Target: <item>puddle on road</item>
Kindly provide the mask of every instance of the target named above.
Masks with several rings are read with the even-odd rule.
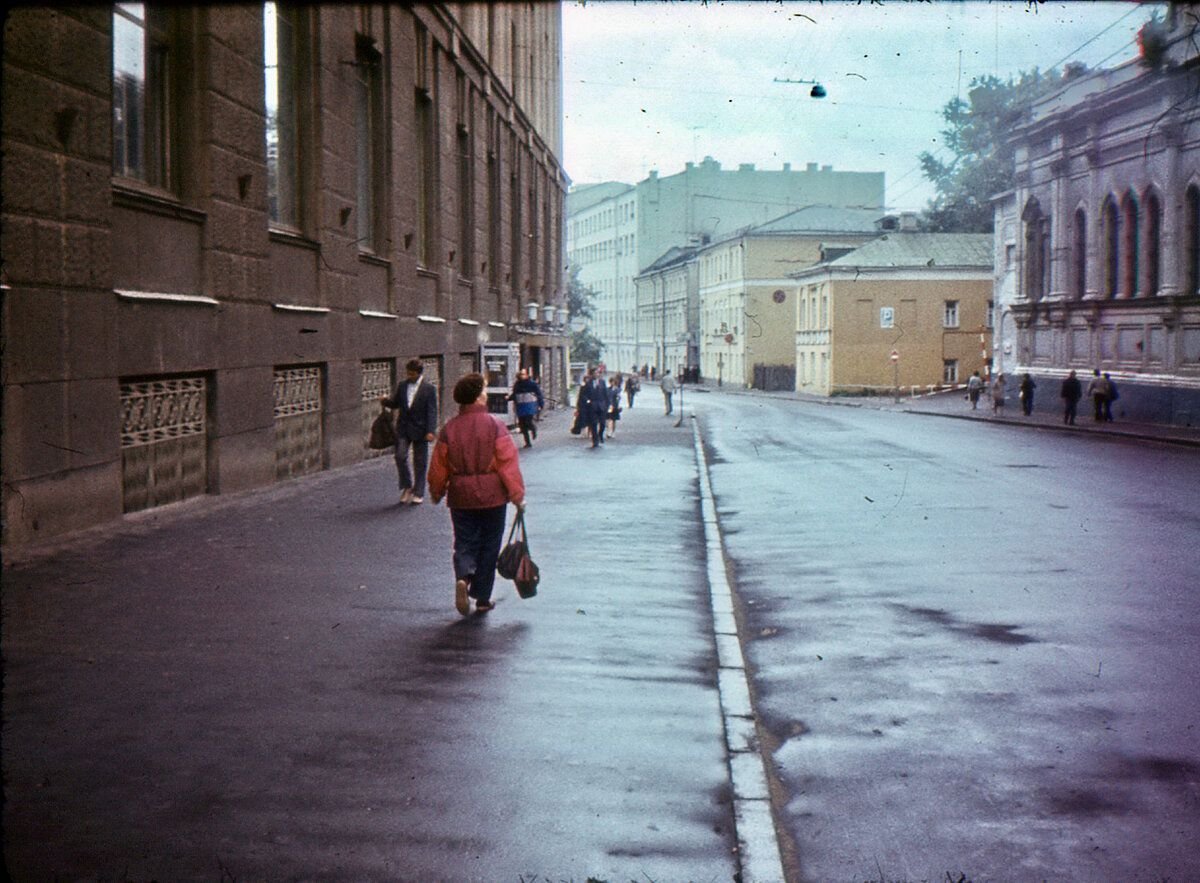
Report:
[[[979,623],[960,620],[943,610],[896,604],[896,608],[913,617],[936,623],[953,632],[985,640],[994,643],[1017,646],[1037,642],[1036,638],[1020,633],[1021,625],[990,623]]]

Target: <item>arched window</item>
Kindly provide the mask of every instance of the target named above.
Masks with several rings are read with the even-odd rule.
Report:
[[[1184,262],[1184,294],[1200,294],[1200,187],[1193,185],[1186,190],[1185,207],[1185,215],[1183,228]]]
[[[1104,277],[1103,293],[1110,298],[1117,296],[1119,285],[1120,257],[1119,251],[1120,239],[1120,221],[1115,199],[1111,196],[1105,201],[1102,212],[1102,236]]]
[[[1024,285],[1026,297],[1032,301],[1039,301],[1047,294],[1049,230],[1049,219],[1044,216],[1036,198],[1030,198],[1022,215],[1022,220],[1025,226],[1024,237],[1025,252],[1024,257]]]
[[[1144,215],[1145,215],[1144,226],[1143,257],[1144,275],[1142,291],[1147,297],[1158,294],[1160,286],[1160,248],[1161,226],[1161,210],[1159,196],[1152,190],[1145,198]]]
[[[1081,208],[1075,212],[1073,223],[1072,250],[1072,266],[1073,270],[1072,291],[1074,299],[1081,300],[1085,297],[1087,281],[1086,226],[1086,212]]]
[[[1131,190],[1124,196],[1121,206],[1121,260],[1123,271],[1121,282],[1121,292],[1124,297],[1133,297],[1137,295],[1139,278],[1139,207],[1136,198]]]

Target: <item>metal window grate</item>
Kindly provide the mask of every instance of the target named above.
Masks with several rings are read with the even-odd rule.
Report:
[[[372,423],[380,412],[379,399],[390,395],[394,388],[393,380],[394,374],[394,360],[362,361],[361,416],[361,427],[364,458],[371,458],[388,454],[389,450],[373,450],[368,445]]]
[[[292,368],[276,369],[274,380],[275,453],[277,480],[318,471],[323,467],[323,447],[322,424],[323,420],[322,371],[320,365]]]
[[[203,376],[120,383],[123,511],[128,512],[140,511],[206,493],[207,488],[207,384]]]

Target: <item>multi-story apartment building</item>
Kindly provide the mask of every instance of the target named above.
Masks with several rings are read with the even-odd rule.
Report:
[[[900,229],[886,233],[853,250],[792,275],[793,307],[796,313],[794,341],[797,391],[826,395],[934,387],[962,383],[976,370],[986,376],[991,347],[992,303],[992,235],[928,233]]]
[[[210,4],[122,3],[109,6],[17,6],[7,15],[3,63],[3,538],[20,545],[193,495],[242,490],[364,458],[367,424],[406,358],[421,357],[443,400],[457,375],[478,368],[481,342],[517,342],[555,399],[566,387],[561,238],[566,179],[561,164],[560,10],[556,4]]]
[[[880,210],[821,206],[808,206],[701,247],[697,256],[699,366],[702,377],[724,384],[771,389],[794,387],[796,313],[792,273],[822,260],[831,253],[842,253],[879,235]]]
[[[1029,372],[1051,388],[1071,370],[1090,374],[1094,368],[1110,372],[1121,390],[1118,416],[1195,425],[1200,419],[1200,100],[1200,58],[1195,11],[1185,4],[1171,4],[1165,21],[1148,24],[1141,35],[1142,57],[1116,68],[1083,74],[1036,103],[1029,121],[1016,129],[1016,187],[996,200],[996,297],[1000,306],[995,361],[1005,372]]]
[[[884,206],[884,175],[880,172],[845,172],[811,162],[803,171],[784,164],[781,170],[758,170],[750,163],[728,171],[709,156],[701,164],[687,163],[683,172],[661,178],[655,170],[634,186],[613,184],[599,185],[610,189],[576,188],[567,197],[567,246],[569,263],[578,266],[580,281],[597,293],[591,329],[604,344],[606,363],[626,369],[639,359],[639,340],[647,335],[638,327],[635,277],[674,246],[701,245],[808,205],[871,209],[878,217]]]
[[[693,246],[671,248],[658,260],[652,263],[635,278],[637,305],[636,329],[638,336],[634,367],[655,368],[655,375],[661,369],[669,369],[680,376],[687,367],[699,365],[699,344],[697,331],[699,324],[699,298],[697,249]]]

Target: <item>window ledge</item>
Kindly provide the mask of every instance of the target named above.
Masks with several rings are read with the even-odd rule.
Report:
[[[428,323],[445,323],[446,319],[441,317],[426,315],[419,315],[416,317],[419,322]]]
[[[315,251],[320,251],[320,244],[296,231],[273,227],[269,227],[269,238],[273,242],[305,248]]]
[[[361,317],[368,318],[388,319],[393,320],[400,318],[397,314],[394,314],[380,311],[364,310],[358,310]]]
[[[461,318],[457,320],[459,324],[467,326],[477,326],[481,323],[475,320]]]
[[[358,255],[358,260],[363,263],[383,267],[391,267],[391,261],[376,254],[370,252],[360,251]]]
[[[436,279],[440,278],[440,274],[423,266],[417,265],[416,272],[418,276]]]
[[[200,224],[206,222],[207,214],[200,210],[183,204],[172,193],[125,179],[112,179],[112,197],[114,206],[137,210]]]
[[[488,324],[491,327],[498,328],[502,329],[506,327],[505,323],[501,322],[493,321],[489,321]]]
[[[276,310],[286,312],[294,312],[320,314],[326,314],[331,312],[330,308],[282,303],[275,303],[271,306]]]
[[[218,306],[220,301],[206,296],[175,293],[153,292],[130,290],[114,289],[114,293],[122,300],[141,301],[168,303],[193,304],[211,306]]]

